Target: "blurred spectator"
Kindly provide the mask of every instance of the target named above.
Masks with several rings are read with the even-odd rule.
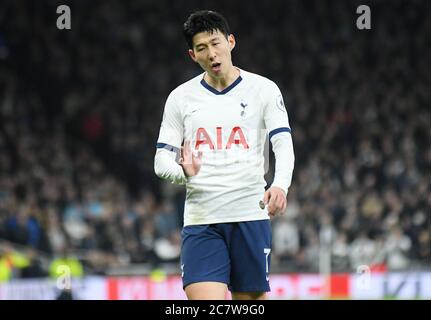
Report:
[[[181,236],[179,230],[173,231],[168,235],[168,237],[156,239],[154,243],[154,250],[157,257],[163,262],[170,262],[179,261],[180,254],[181,240]]]
[[[395,271],[404,270],[409,267],[410,261],[408,254],[411,248],[411,241],[409,237],[403,233],[400,227],[394,226],[391,230],[384,244],[384,249],[386,253],[387,257],[387,265],[390,270]]]
[[[39,278],[48,277],[48,272],[44,269],[46,269],[43,264],[38,254],[33,248],[29,249],[25,252],[24,253],[29,262],[28,266],[23,267],[20,274],[21,278]]]
[[[51,263],[49,267],[50,276],[55,279],[59,278],[61,276],[69,276],[72,278],[80,278],[84,276],[84,268],[82,264],[76,256],[66,247],[65,247],[60,255],[54,258]]]
[[[334,272],[344,272],[348,270],[351,270],[349,256],[349,247],[347,239],[347,235],[344,233],[339,233],[332,246],[331,259],[332,262],[331,269]]]
[[[12,246],[8,245],[0,245],[0,283],[8,281],[13,278],[17,278],[21,277],[22,269],[30,267],[30,259],[24,254],[20,252],[15,250]]]
[[[159,237],[166,238],[175,230],[179,229],[181,226],[177,222],[177,215],[171,203],[165,201],[161,203],[158,211],[155,214],[155,220],[156,236]]]
[[[299,231],[296,224],[289,218],[284,216],[280,216],[275,222],[274,220],[273,235],[273,248],[272,252],[275,257],[272,261],[277,262],[283,264],[293,264],[295,260],[295,257],[299,250],[300,245],[299,240]]]
[[[430,230],[422,230],[419,234],[417,247],[414,248],[414,252],[417,259],[422,262],[429,266],[431,265],[431,234]]]

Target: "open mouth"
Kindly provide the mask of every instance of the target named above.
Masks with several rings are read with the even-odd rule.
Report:
[[[221,63],[212,63],[211,66],[212,71],[217,72],[219,72],[221,69]]]

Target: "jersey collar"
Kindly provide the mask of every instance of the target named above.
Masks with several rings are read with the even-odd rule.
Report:
[[[211,86],[202,78],[201,82],[200,80],[201,85],[211,92],[217,95],[221,95],[225,94],[230,91],[242,81],[242,78],[240,74],[237,79],[231,84],[227,87],[221,91],[216,90],[216,89]]]

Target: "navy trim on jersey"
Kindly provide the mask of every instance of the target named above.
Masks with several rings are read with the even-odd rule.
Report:
[[[200,83],[208,90],[217,95],[221,95],[225,94],[231,90],[242,81],[242,77],[240,75],[233,83],[221,91],[219,91],[212,87],[203,79],[202,79]]]
[[[269,139],[271,139],[274,135],[282,132],[286,132],[291,133],[291,129],[287,127],[280,127],[282,128],[278,128],[273,130],[269,133]]]
[[[163,143],[157,143],[156,146],[156,148],[163,148],[169,151],[178,152],[179,150],[179,149],[173,146]]]

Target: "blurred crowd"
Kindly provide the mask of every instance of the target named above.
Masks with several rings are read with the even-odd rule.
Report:
[[[355,271],[360,264],[398,270],[431,266],[431,113],[430,102],[431,64],[430,19],[425,19],[431,3],[423,1],[377,1],[372,4],[372,30],[359,31],[356,27],[358,1],[256,1],[251,3],[227,1],[182,4],[178,1],[71,1],[72,30],[56,29],[56,1],[35,2],[5,0],[0,5],[0,240],[8,244],[0,247],[0,273],[11,265],[10,252],[25,252],[30,265],[44,265],[40,260],[49,259],[45,268],[34,268],[32,275],[52,274],[49,265],[55,260],[73,256],[87,273],[105,274],[110,268],[121,268],[136,264],[179,263],[184,189],[161,181],[153,174],[153,160],[160,121],[166,97],[173,88],[202,71],[188,59],[181,24],[195,8],[211,8],[225,15],[238,42],[233,55],[234,64],[246,70],[264,75],[275,81],[283,92],[291,123],[296,157],[295,170],[285,215],[273,219],[273,242],[272,263],[274,270],[317,272],[322,253],[330,254],[334,271]]]

